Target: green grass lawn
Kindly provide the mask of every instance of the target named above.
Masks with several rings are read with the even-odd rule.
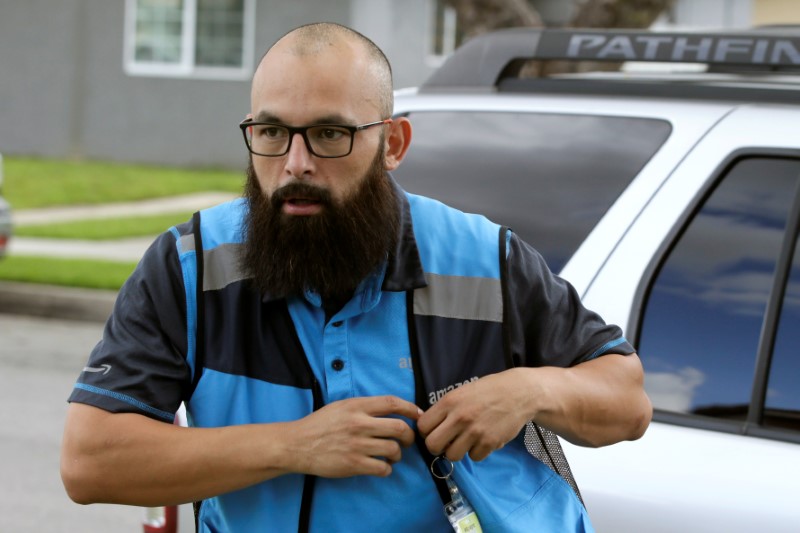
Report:
[[[125,217],[96,220],[82,220],[49,224],[18,226],[14,228],[14,236],[29,237],[99,240],[109,240],[152,235],[158,235],[172,226],[189,220],[193,216],[191,212],[165,214],[133,217]]]
[[[138,200],[208,191],[241,192],[245,171],[235,171],[200,169],[185,169],[88,161],[72,161],[25,158],[5,156],[3,194],[14,209],[22,209],[60,205],[96,204]]]
[[[89,161],[69,161],[3,156],[4,178],[2,193],[15,210],[52,206],[82,205],[132,201],[199,192],[217,191],[240,193],[245,172],[207,169],[185,169]],[[94,260],[11,256],[0,259],[0,280],[106,289],[118,289],[134,269],[135,263]],[[191,213],[173,213],[164,215],[69,222],[36,226],[19,226],[14,229],[14,236],[30,236],[83,239],[111,239],[159,234],[172,225],[189,220]]]
[[[0,279],[10,281],[113,290],[119,289],[127,278],[134,270],[136,263],[95,260],[52,258],[21,256],[8,256],[0,260]]]

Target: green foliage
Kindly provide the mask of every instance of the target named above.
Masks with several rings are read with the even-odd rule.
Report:
[[[85,205],[132,201],[210,191],[240,193],[244,177],[244,172],[204,169],[184,169],[85,161],[69,161],[4,156],[4,171],[3,194],[15,210],[52,206]],[[85,259],[46,258],[14,255],[0,259],[0,280],[115,290],[119,289],[135,267],[135,263]],[[33,236],[55,238],[95,239],[112,239],[159,234],[171,226],[189,219],[190,213],[172,213],[161,215],[56,223],[38,226],[16,226],[13,237]]]
[[[244,172],[204,169],[184,169],[88,161],[69,161],[25,158],[6,156],[4,160],[4,173],[3,194],[14,209],[22,209],[60,205],[96,204],[138,200],[208,191],[241,192]]]
[[[171,227],[189,220],[192,216],[192,212],[185,212],[136,217],[125,217],[96,220],[82,220],[38,225],[18,226],[14,228],[14,237],[28,237],[74,239],[99,240],[108,240],[155,235],[159,234]]]
[[[118,290],[133,271],[137,263],[94,260],[50,258],[23,256],[8,256],[0,260],[0,279],[9,281],[25,282],[88,288]]]

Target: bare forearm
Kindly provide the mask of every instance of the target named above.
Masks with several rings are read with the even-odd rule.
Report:
[[[392,471],[392,464],[402,460],[401,448],[413,445],[414,432],[406,420],[417,420],[421,412],[415,404],[392,396],[377,396],[343,400],[332,403],[300,419],[285,423],[255,424],[202,429],[178,427],[134,414],[113,414],[87,405],[71,404],[69,409],[62,448],[62,478],[71,498],[80,503],[119,503],[143,506],[155,506],[195,501],[239,489],[288,473],[309,474],[325,477],[345,477],[361,475],[388,476]]]
[[[70,408],[62,449],[62,478],[71,498],[79,503],[118,503],[143,506],[167,505],[194,501],[245,487],[285,473],[286,457],[279,438],[271,438],[282,431],[282,424],[241,426],[205,429],[178,427],[133,414],[111,414],[86,405],[72,404]],[[78,416],[82,418],[81,424],[72,423]]]
[[[547,367],[531,369],[514,369],[522,372],[528,394],[526,403],[531,409],[530,415],[534,421],[576,444],[587,446],[602,446],[625,440],[634,440],[641,437],[649,424],[652,414],[652,406],[643,389],[643,375],[638,356],[634,355],[623,356],[611,354],[567,369]]]

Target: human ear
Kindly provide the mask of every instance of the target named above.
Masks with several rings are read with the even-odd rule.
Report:
[[[385,153],[384,166],[385,170],[390,171],[396,169],[402,161],[410,145],[412,134],[411,122],[405,117],[398,117],[393,120],[389,127],[389,133],[385,140]]]

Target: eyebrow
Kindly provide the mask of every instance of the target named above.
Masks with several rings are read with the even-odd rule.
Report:
[[[252,121],[257,122],[270,122],[283,123],[278,116],[268,112],[262,111],[255,115]]]
[[[356,125],[356,122],[350,120],[339,114],[322,115],[304,126],[323,124],[352,125]],[[254,122],[264,122],[282,124],[280,125],[292,126],[284,121],[278,116],[278,115],[265,111],[263,111],[254,116]],[[293,126],[296,127],[303,127],[301,126]]]

